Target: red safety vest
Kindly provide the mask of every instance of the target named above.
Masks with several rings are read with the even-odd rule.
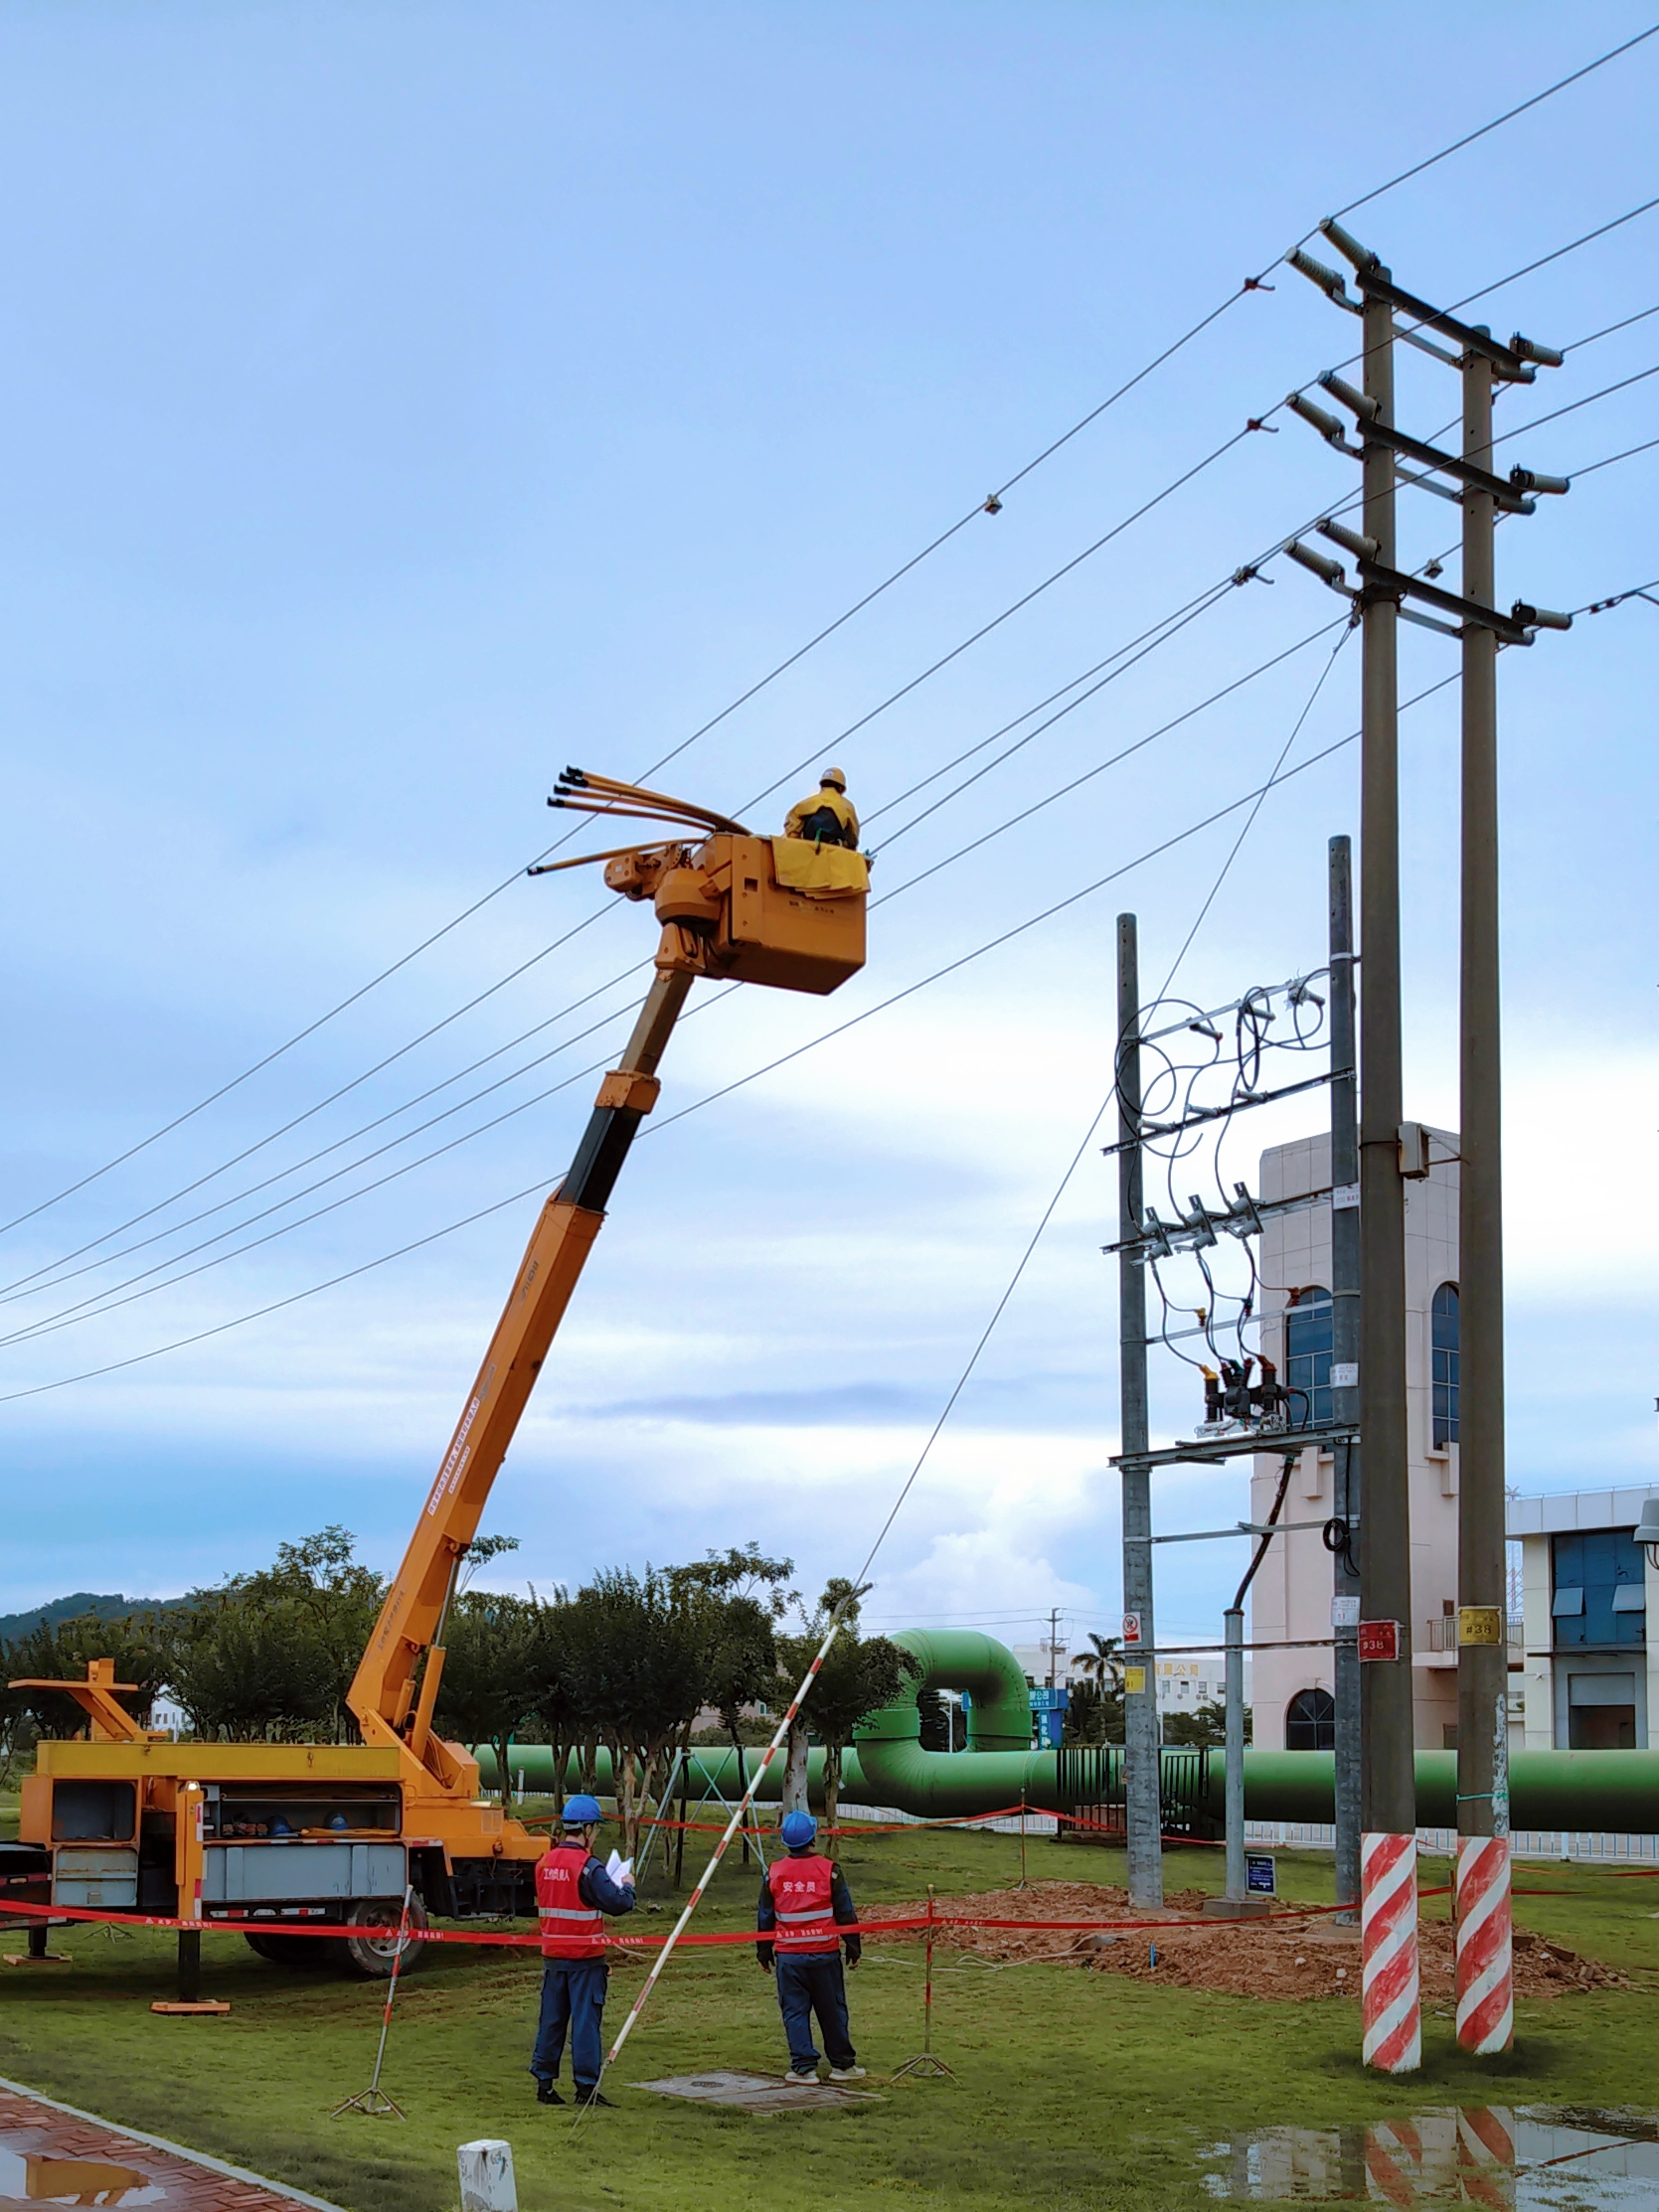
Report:
[[[834,1954],[841,1939],[834,1919],[832,1896],[834,1869],[831,1860],[814,1854],[776,1858],[766,1872],[767,1885],[773,1901],[776,1925],[773,1939],[777,1953],[791,1955]]]
[[[603,1914],[585,1902],[580,1892],[580,1878],[591,1856],[583,1843],[555,1845],[537,1862],[535,1879],[543,1957],[568,1960],[590,1960],[604,1957]]]

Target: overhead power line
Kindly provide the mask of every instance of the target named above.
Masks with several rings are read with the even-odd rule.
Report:
[[[1055,699],[1063,699],[1067,692],[1077,691],[1078,685],[1081,685],[1100,668],[1109,671],[1075,698],[1062,707],[1045,722],[1038,723],[993,761],[985,764],[969,777],[954,792],[948,794],[923,811],[921,815],[916,816],[912,822],[902,825],[885,843],[890,844],[961,794],[1039,735],[1069,714],[1106,685],[1141,661],[1149,653],[1166,643],[1192,620],[1205,613],[1234,587],[1255,575],[1262,561],[1271,556],[1263,553],[1258,559],[1232,572],[1227,578],[1208,588],[1205,592],[1202,592],[1162,622],[1145,629],[1138,638],[1131,641],[1081,676],[1065,686],[1059,692],[1049,695],[1049,699],[1028,711],[993,734],[991,738],[981,740],[956,756],[955,760],[912,788],[912,791],[923,788],[928,781],[936,780],[937,774],[946,773],[950,767],[983,750],[985,745],[1029,718],[1035,712],[1039,712]],[[414,1041],[386,1056],[365,1074],[348,1082],[347,1084],[340,1086],[323,1101],[293,1118],[270,1136],[264,1138],[244,1149],[222,1166],[196,1179],[181,1190],[143,1210],[139,1214],[133,1216],[126,1223],[121,1224],[119,1227],[105,1232],[63,1258],[33,1271],[30,1275],[17,1279],[18,1281],[0,1288],[0,1302],[3,1302],[10,1295],[28,1295],[27,1285],[40,1283],[42,1288],[51,1288],[56,1281],[67,1281],[73,1279],[72,1275],[57,1275],[54,1271],[65,1266],[72,1260],[95,1249],[99,1244],[107,1243],[113,1236],[123,1233],[124,1229],[150,1218],[184,1195],[188,1195],[191,1191],[201,1187],[206,1183],[214,1180],[218,1174],[225,1172],[225,1169],[250,1156],[350,1091],[386,1066],[401,1057],[415,1045],[446,1027],[454,1020],[484,1001],[507,982],[514,980],[535,965],[549,953],[567,943],[583,928],[596,918],[599,912],[606,911],[606,908],[596,909],[586,920],[564,934],[552,944],[513,971],[496,984],[474,996],[452,1015],[446,1016],[438,1023],[428,1027],[427,1029],[421,1032]],[[504,1051],[512,1049],[516,1043],[524,1041],[530,1035],[536,1034],[561,1017],[548,1017],[544,1022],[534,1025],[525,1032],[521,1032],[521,1035],[474,1062],[467,1068],[462,1069],[457,1075],[449,1077],[417,1094],[415,1098],[375,1118],[352,1133],[293,1165],[264,1180],[262,1182],[247,1188],[241,1193],[206,1209],[199,1214],[175,1223],[126,1248],[123,1253],[105,1255],[104,1261],[93,1261],[87,1267],[74,1271],[76,1275],[95,1270],[96,1267],[112,1262],[115,1259],[126,1254],[141,1249],[145,1245],[164,1240],[168,1236],[181,1232],[199,1220],[209,1218],[214,1212],[225,1210],[228,1206],[240,1202],[240,1199],[271,1185],[272,1184],[287,1180],[291,1175],[299,1173],[317,1160],[341,1149],[344,1145],[355,1141],[357,1137],[372,1131],[376,1127],[383,1126],[385,1122],[398,1118],[399,1114],[410,1110],[437,1091],[447,1087],[451,1082],[464,1079],[464,1075],[498,1057]],[[1201,703],[1201,706],[1176,718],[1152,733],[1148,737],[1138,740],[1136,743],[998,827],[987,836],[935,865],[935,867],[896,888],[895,891],[885,894],[886,898],[894,896],[962,857],[964,852],[976,850],[977,846],[989,841],[989,838],[1047,806],[1180,723],[1191,718],[1192,713],[1201,711],[1204,706],[1213,704],[1213,701]],[[1643,380],[1649,375],[1657,372],[1651,370],[1613,384],[1602,391],[1571,403],[1567,407],[1555,411],[1560,413],[1570,412]],[[1572,350],[1578,350],[1645,318],[1650,313],[1659,310],[1648,309],[1639,314],[1621,319],[1619,322],[1587,335],[1585,338],[1576,341]],[[309,1185],[306,1190],[290,1193],[289,1197],[264,1209],[259,1215],[251,1217],[251,1222],[268,1216],[268,1213],[281,1210],[288,1204],[296,1203],[312,1190],[321,1186],[320,1185]],[[76,1308],[69,1310],[72,1315],[82,1315],[86,1309],[103,1310],[100,1301],[113,1295],[112,1290],[107,1290],[104,1292],[83,1301]],[[143,1277],[129,1278],[129,1282],[145,1280],[148,1276],[162,1272],[166,1266],[175,1265],[178,1260],[192,1255],[194,1251],[204,1249],[204,1246],[193,1247],[190,1253],[177,1255],[145,1271]],[[242,1227],[252,1225],[249,1219],[207,1241],[211,1244],[213,1242],[219,1242],[228,1236],[238,1233]],[[1519,435],[1521,430],[1538,426],[1539,421],[1549,421],[1553,416],[1540,417],[1537,421],[1526,425],[1517,426],[1515,430],[1505,433],[1505,438]],[[435,1117],[436,1119],[448,1118],[448,1114],[461,1110],[487,1093],[474,1094],[474,1098],[461,1102],[459,1106],[447,1110],[446,1114]],[[394,1144],[406,1142],[422,1131],[424,1128],[432,1126],[430,1121],[393,1141]],[[360,1166],[366,1163],[362,1159],[339,1171],[324,1180],[324,1183],[338,1180],[339,1175],[350,1173],[355,1166]],[[554,1056],[554,1054],[544,1054],[516,1073],[528,1072],[534,1066],[542,1064],[548,1057]],[[595,996],[597,996],[599,991],[609,987],[608,984],[589,993],[583,999],[575,1002],[575,1006],[581,1006]],[[1612,225],[1599,226],[1595,231],[1585,235],[1585,238],[1602,236]],[[43,1331],[52,1325],[52,1322],[56,1322],[60,1317],[52,1317],[36,1326]],[[366,1156],[367,1160],[377,1157],[387,1149],[392,1149],[391,1145],[377,1148],[376,1152]],[[1106,534],[1109,536],[1116,535],[1123,528],[1127,527],[1127,522],[1115,527],[1113,533]],[[496,1125],[495,1121],[484,1124],[476,1134]],[[1574,249],[1572,246],[1559,249],[1556,254],[1546,258],[1559,257],[1560,252]],[[1051,582],[1068,571],[1065,567],[1050,579]],[[1261,667],[1240,682],[1250,680],[1255,674],[1261,673]],[[540,1093],[537,1100],[530,1101],[529,1103],[539,1102],[540,1098],[551,1095],[549,1092]],[[1237,688],[1236,686],[1230,686],[1216,697],[1226,696],[1227,691]],[[44,1277],[53,1277],[55,1282],[42,1283]],[[499,1083],[486,1087],[492,1090],[501,1087]],[[1262,664],[1262,669],[1276,664],[1272,662]],[[438,1148],[440,1152],[452,1149],[450,1146]],[[503,1081],[516,1079],[516,1076],[503,1077]],[[379,1184],[366,1186],[367,1189],[379,1187]],[[1286,541],[1281,539],[1277,542],[1280,549]],[[1659,204],[1659,202],[1644,203],[1644,206]],[[624,970],[623,975],[633,972],[633,969]],[[590,1030],[581,1032],[582,1035],[592,1033]],[[1068,564],[1068,567],[1075,566],[1077,561]],[[1078,556],[1078,559],[1086,557],[1086,552],[1083,555]],[[907,690],[915,688],[913,685],[906,687]],[[424,1158],[436,1157],[436,1155],[425,1155]],[[566,1046],[557,1047],[556,1050],[566,1049]],[[117,1289],[126,1287],[125,1285],[112,1287]],[[1028,598],[1036,595],[1035,592],[1027,595]],[[315,1215],[304,1217],[305,1219],[315,1218]],[[221,1257],[234,1257],[235,1253]],[[1237,437],[1228,443],[1238,442]],[[166,1285],[157,1285],[156,1288],[164,1288]],[[1026,601],[1016,602],[1016,607]],[[935,668],[944,663],[934,663]],[[1096,548],[1103,541],[1096,541]],[[887,809],[878,810],[879,813],[888,811]],[[620,981],[621,977],[612,979],[613,981]],[[565,1087],[564,1085],[555,1086],[556,1089]],[[1037,589],[1047,588],[1041,584]],[[575,1011],[569,1007],[565,1012]],[[1592,467],[1606,464],[1592,464]],[[1208,464],[1200,463],[1199,468]],[[297,1227],[300,1223],[289,1224]],[[1630,449],[1634,452],[1642,448]],[[870,817],[871,821],[877,818],[876,816]],[[421,1165],[423,1162],[417,1162],[415,1165]],[[1628,218],[1620,218],[1620,221],[1627,220]],[[893,696],[902,697],[903,693]],[[983,631],[975,635],[984,635]],[[1190,471],[1189,476],[1197,471]],[[259,1242],[266,1241],[266,1239],[259,1239]],[[1582,240],[1575,241],[1575,243],[1582,242]],[[1129,521],[1132,521],[1134,517],[1128,518]],[[968,639],[967,643],[975,642]],[[917,682],[922,681],[924,678],[916,680]],[[883,903],[884,901],[878,900],[877,903]],[[639,963],[635,963],[633,966],[637,967]],[[570,1041],[580,1041],[578,1038]],[[323,1210],[333,1210],[332,1207]],[[1225,447],[1217,450],[1224,451]],[[0,1342],[10,1341],[1,1339]],[[1009,612],[1015,611],[1015,609],[1010,609]],[[963,647],[956,649],[959,652]],[[1296,650],[1297,648],[1291,648],[1290,650]]]
[[[1270,784],[1247,793],[1076,891],[832,1028],[689,1104],[642,1134],[653,1136],[856,1027],[998,949],[1255,801]],[[223,1335],[363,1276],[547,1189],[545,1175],[511,1195],[326,1280],[234,1319],[83,1372],[0,1394],[0,1403],[13,1402],[119,1371]],[[1355,731],[1272,780],[1280,785],[1311,769],[1357,740]],[[1456,680],[1450,676],[1402,705],[1403,711]]]
[[[603,1063],[597,1062],[525,1099],[503,1113],[494,1116],[464,1134],[306,1214],[300,1216],[194,1267],[184,1268],[181,1263],[304,1199],[415,1138],[540,1064],[556,1056],[623,1017],[632,1009],[618,1009],[528,1064],[419,1125],[379,1146],[301,1189],[293,1192],[184,1251],[173,1253],[120,1283],[110,1285],[54,1314],[41,1317],[0,1338],[0,1345],[31,1342],[69,1326],[94,1319],[168,1289],[246,1254],[379,1189],[489,1131],[568,1088],[584,1074],[595,1072]],[[1017,814],[1006,818],[990,831],[872,902],[879,907],[1015,828],[1111,767],[1235,694],[1246,684],[1267,673],[1336,627],[1346,628],[1346,616],[1339,616],[1289,647],[1265,659],[1244,675],[1216,691],[1190,709]],[[701,1001],[694,1012],[704,1012],[738,986],[730,986],[727,991]],[[37,1289],[54,1289],[74,1278],[66,1276]],[[151,1279],[176,1266],[181,1271],[157,1282]],[[107,1264],[124,1254],[112,1254],[92,1266]],[[145,1246],[160,1239],[156,1235],[142,1241]],[[126,1249],[135,1251],[143,1247],[136,1245]]]
[[[980,513],[996,513],[1004,493],[1012,490],[1194,341],[1245,295],[1259,290],[1282,256],[1276,254],[1256,276],[1248,278],[1005,480],[998,490],[973,506],[687,736],[640,773],[642,778],[654,775],[759,694],[958,535]],[[1,1236],[79,1192],[182,1127],[298,1046],[474,916],[519,879],[522,871],[517,866],[508,875],[371,978],[242,1070],[138,1141],[0,1226]],[[1629,53],[1659,33],[1657,23],[1614,46],[1335,211],[1339,218],[1372,203],[1479,141]],[[1316,234],[1309,230],[1295,242],[1302,245]]]

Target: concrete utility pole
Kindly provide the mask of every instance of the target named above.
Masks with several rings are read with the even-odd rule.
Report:
[[[1504,1327],[1502,1224],[1499,896],[1496,659],[1499,639],[1493,621],[1474,618],[1462,630],[1460,1091],[1459,1529],[1456,2026],[1459,2044],[1481,2054],[1507,2050],[1513,2039],[1507,1718],[1507,1588],[1505,1538]],[[1462,595],[1474,608],[1495,610],[1494,539],[1497,503],[1490,489],[1493,388],[1496,375],[1525,376],[1524,361],[1561,359],[1518,338],[1495,359],[1489,332],[1479,330],[1463,356],[1463,458],[1472,473],[1463,488]],[[1528,477],[1542,489],[1558,489],[1556,481]]]
[[[1562,355],[1517,336],[1506,345],[1402,289],[1382,261],[1329,219],[1319,229],[1356,269],[1367,363],[1363,393],[1331,371],[1319,383],[1357,417],[1365,488],[1363,536],[1328,518],[1318,531],[1355,557],[1362,584],[1350,587],[1340,565],[1292,542],[1285,551],[1363,609],[1365,654],[1362,776],[1361,1184],[1362,1333],[1360,1386],[1366,1483],[1361,1551],[1362,1874],[1364,2051],[1367,2063],[1398,2073],[1420,2063],[1411,1724],[1400,1046],[1396,621],[1404,617],[1461,642],[1463,663],[1461,1346],[1463,1406],[1460,1483],[1459,1851],[1456,1884],[1458,2032],[1465,2049],[1503,2050],[1510,2036],[1510,1960],[1505,1722],[1504,1522],[1495,678],[1497,644],[1532,645],[1538,630],[1570,628],[1571,617],[1517,602],[1506,616],[1493,603],[1492,533],[1496,510],[1531,515],[1531,493],[1566,493],[1569,483],[1518,466],[1502,479],[1490,470],[1492,381],[1528,383]],[[1393,525],[1397,453],[1418,465],[1407,480],[1460,501],[1464,512],[1464,591],[1459,595],[1398,565]],[[1396,335],[1464,375],[1464,439],[1456,456],[1410,434],[1395,421],[1392,362]],[[1342,308],[1357,311],[1341,276],[1296,247],[1286,258]],[[1352,453],[1343,424],[1298,392],[1286,403],[1342,451]]]
[[[1366,1664],[1361,1679],[1363,1741],[1362,1825],[1364,1835],[1414,1838],[1416,1825],[1411,1692],[1411,1624],[1406,1343],[1405,1187],[1400,1172],[1400,1130],[1403,1117],[1398,752],[1398,595],[1372,588],[1363,597],[1361,817],[1360,1172],[1361,1353],[1359,1382],[1365,1478],[1361,1591],[1364,1620],[1396,1623],[1395,1656]],[[1377,565],[1396,568],[1396,460],[1392,445],[1365,437],[1363,535],[1374,543]],[[1391,299],[1367,290],[1362,266],[1365,395],[1379,423],[1394,420],[1394,325]]]
[[[1330,1106],[1332,1208],[1332,1423],[1355,1424],[1360,1419],[1359,1366],[1361,1327],[1360,1203],[1350,839],[1338,835],[1329,844],[1329,924],[1331,1066]],[[1333,1557],[1332,1631],[1334,1640],[1336,1898],[1344,1906],[1357,1908],[1360,1900],[1361,1813],[1361,1683],[1357,1639],[1361,1600],[1358,1552],[1362,1511],[1361,1446],[1350,1441],[1336,1447],[1333,1511],[1348,1533]],[[1339,1913],[1337,1922],[1353,1924],[1354,1910]]]
[[[1124,1769],[1129,1902],[1142,1908],[1162,1906],[1161,1798],[1155,1672],[1150,1655],[1156,1651],[1153,1616],[1150,1470],[1143,1457],[1149,1446],[1145,1272],[1138,1253],[1126,1248],[1119,1255],[1120,1409],[1122,1583],[1126,1622],[1124,1683],[1125,1740]],[[1138,1238],[1144,1220],[1141,1137],[1140,1007],[1136,916],[1124,913],[1117,918],[1117,1032],[1115,1074],[1118,1104],[1119,1238]],[[1126,1624],[1133,1617],[1138,1627],[1137,1643],[1129,1644]]]

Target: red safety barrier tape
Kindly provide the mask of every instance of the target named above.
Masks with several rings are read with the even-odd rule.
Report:
[[[1234,1932],[1295,1923],[1357,1908],[1336,1904],[1285,1910],[1241,1921],[1226,1921],[1210,1916],[1144,1919],[1027,1919],[943,1914],[899,1916],[859,1922],[857,1932],[864,1937],[976,1928],[1039,1932],[1181,1930],[1226,1928]],[[173,1917],[8,1901],[0,1905],[0,1919],[16,1914],[45,1919],[200,1933],[294,1935],[330,1940],[396,1941],[404,1932],[396,1925],[381,1927],[343,1923],[307,1924],[266,1920],[185,1920]],[[407,1931],[407,1941],[467,1946],[539,1949],[542,1939],[538,1929],[522,1933],[428,1929]],[[748,1931],[712,1931],[680,1938],[681,1942],[710,1947],[750,1945],[767,1940],[763,1933]],[[607,1928],[606,1944],[630,1949],[655,1949],[667,1942],[664,1935],[634,1935]],[[1450,1895],[1450,1885],[1419,1891],[1419,1898]]]

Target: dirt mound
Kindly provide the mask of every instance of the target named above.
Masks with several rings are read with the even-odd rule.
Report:
[[[936,1900],[940,1918],[1158,1922],[1114,1932],[996,1928],[952,1929],[940,1942],[995,1964],[1057,1963],[1242,1995],[1290,1999],[1335,1995],[1360,1998],[1360,1949],[1358,1929],[1338,1929],[1328,1915],[1294,1923],[1279,1919],[1189,1924],[1202,1908],[1204,1892],[1172,1892],[1161,1915],[1131,1910],[1124,1890],[1088,1883],[1046,1881],[1018,1890],[1001,1890]],[[1549,1998],[1576,1990],[1629,1987],[1627,1977],[1527,1931],[1515,1931],[1514,1974],[1517,1996]],[[1454,1990],[1453,1933],[1449,1923],[1423,1918],[1419,1932],[1421,1990],[1425,2004],[1451,2006]],[[925,1903],[873,1908],[862,1916],[868,1923],[925,1912]],[[1290,1900],[1279,1900],[1279,1912],[1294,1910]]]

